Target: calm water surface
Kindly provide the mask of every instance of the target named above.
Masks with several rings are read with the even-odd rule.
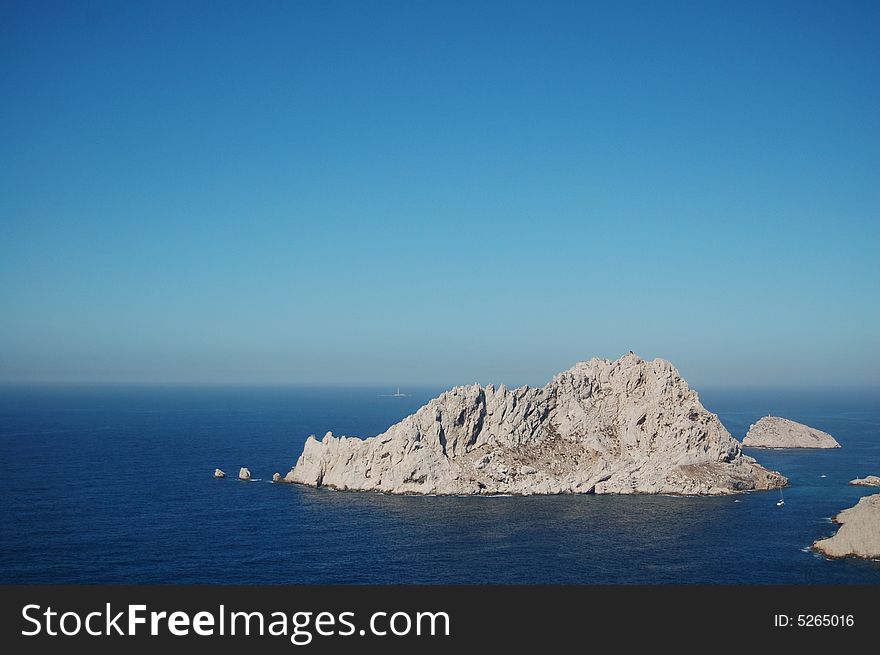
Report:
[[[485,498],[401,497],[364,493],[344,493],[267,483],[274,471],[287,472],[309,433],[374,435],[417,408],[440,390],[422,388],[407,398],[380,397],[378,389],[33,387],[0,389],[0,524],[0,583],[865,583],[880,584],[880,563],[859,561],[827,561],[806,550],[812,541],[835,531],[828,518],[873,490],[846,485],[853,477],[880,473],[880,405],[877,393],[706,391],[700,395],[734,435],[741,438],[749,424],[768,411],[810,424],[834,434],[844,447],[834,451],[755,451],[758,460],[792,478],[783,509],[775,506],[779,493],[767,492],[720,498],[570,496]],[[249,483],[211,478],[217,465],[233,476],[246,464],[261,481]]]

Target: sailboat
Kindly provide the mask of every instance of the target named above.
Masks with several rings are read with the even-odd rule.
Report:
[[[783,507],[785,503],[784,498],[781,487],[780,489],[780,499],[777,501],[776,506],[779,507]]]

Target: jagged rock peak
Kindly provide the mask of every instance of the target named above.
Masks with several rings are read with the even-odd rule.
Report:
[[[320,442],[310,436],[299,459],[285,481],[340,489],[371,490],[389,493],[466,494],[641,493],[720,494],[782,486],[788,482],[782,475],[768,471],[746,456],[715,415],[707,411],[673,365],[659,358],[649,362],[631,353],[615,361],[596,358],[576,364],[541,388],[469,385],[451,388],[378,436],[363,440],[326,434]]]

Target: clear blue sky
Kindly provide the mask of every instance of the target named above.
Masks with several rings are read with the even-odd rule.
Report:
[[[243,383],[449,383],[494,382],[542,384],[555,372],[594,355],[614,358],[629,350],[673,360],[694,385],[880,385],[880,3],[876,2],[761,2],[3,2],[0,6],[0,379],[7,381],[197,381]]]

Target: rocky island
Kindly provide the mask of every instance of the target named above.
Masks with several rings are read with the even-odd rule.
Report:
[[[542,388],[470,385],[448,390],[378,436],[365,439],[327,435],[320,441],[310,436],[294,468],[283,479],[288,482],[344,490],[366,490],[400,494],[553,494],[563,493],[716,495],[786,486],[788,480],[779,473],[768,471],[742,452],[740,443],[730,435],[715,415],[707,411],[673,365],[661,358],[648,362],[631,353],[615,361],[593,358],[557,375]]]
[[[880,476],[873,475],[869,475],[864,478],[858,478],[854,479],[849,482],[850,485],[861,486],[880,486]]]
[[[743,446],[765,448],[839,448],[840,444],[829,434],[817,429],[780,417],[768,416],[762,418],[755,423],[751,425],[743,441]]]
[[[856,505],[841,512],[833,520],[841,526],[834,536],[817,541],[812,545],[815,550],[831,558],[858,557],[875,559],[880,557],[880,494],[862,497]]]

